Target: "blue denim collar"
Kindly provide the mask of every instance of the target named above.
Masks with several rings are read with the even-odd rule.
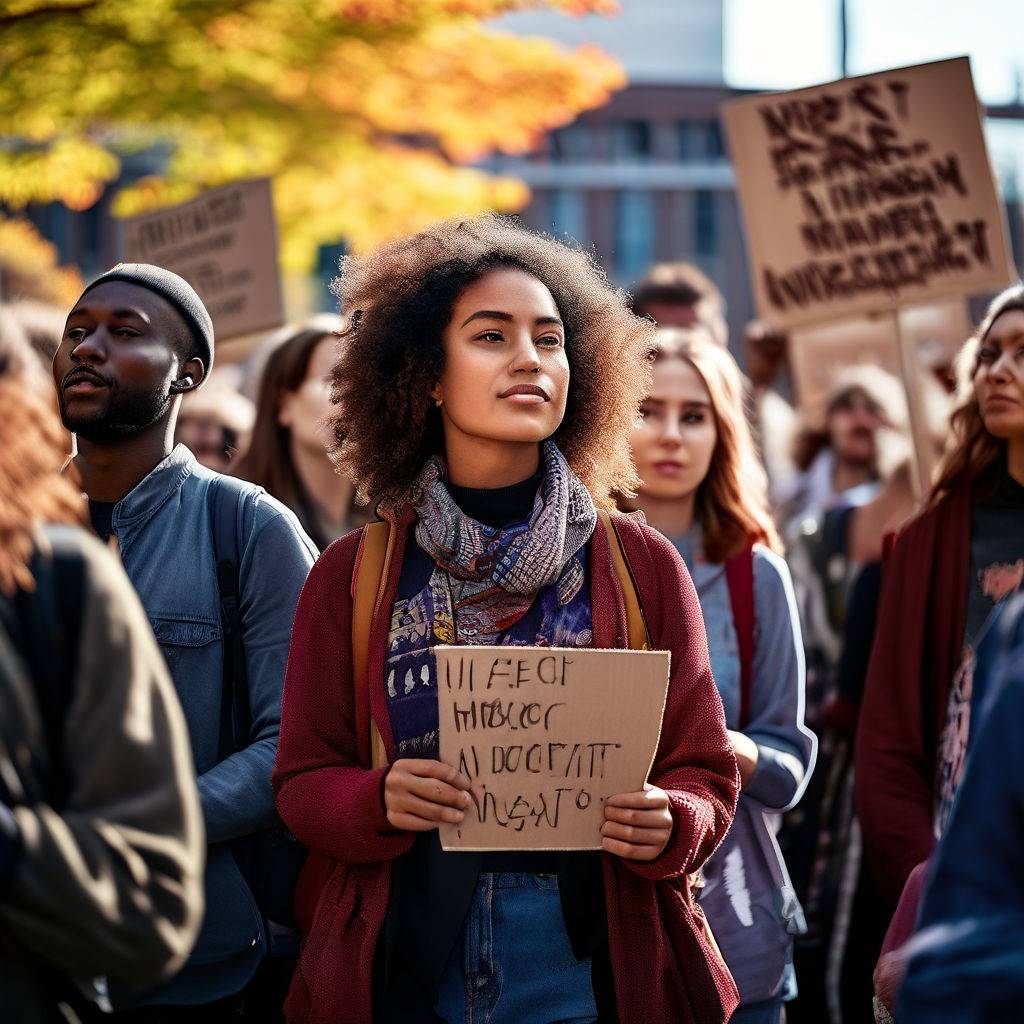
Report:
[[[184,482],[194,471],[198,464],[190,450],[179,443],[157,466],[124,497],[115,506],[113,514],[113,524],[116,530],[122,527],[136,525],[151,515],[182,487]]]

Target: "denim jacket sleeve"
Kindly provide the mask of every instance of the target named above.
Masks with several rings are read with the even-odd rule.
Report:
[[[280,725],[280,706],[292,624],[299,596],[316,552],[290,512],[263,493],[256,498],[252,516],[246,516],[246,535],[240,567],[240,585],[251,720],[250,746],[229,756],[198,778],[209,843],[223,842],[271,827],[277,820],[271,783]]]
[[[751,717],[743,731],[759,746],[758,765],[744,792],[770,809],[783,810],[793,805],[799,798],[811,773],[816,754],[816,738],[804,723],[805,666],[800,626],[791,578],[785,563],[779,556],[760,546],[755,549],[754,576],[756,618]]]

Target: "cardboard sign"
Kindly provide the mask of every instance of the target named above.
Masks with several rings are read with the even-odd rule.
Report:
[[[605,798],[642,790],[657,750],[668,687],[670,654],[663,652],[494,646],[467,647],[436,646],[441,759],[470,778],[473,801],[460,825],[441,825],[440,834],[444,850],[569,849],[600,849]]]
[[[126,261],[151,263],[179,274],[195,288],[212,316],[217,341],[283,325],[285,316],[277,254],[277,237],[269,178],[234,183],[211,191],[183,204],[126,220]]]
[[[907,336],[913,348],[919,372],[928,373],[938,366],[949,365],[972,331],[965,300],[954,300],[922,306],[906,307],[893,314],[856,318],[795,329],[790,333],[789,362],[796,397],[802,410],[813,418],[822,411],[827,394],[839,374],[846,368],[864,365],[879,366],[899,379],[902,373],[898,330]]]
[[[752,97],[725,106],[724,115],[747,231],[752,275],[760,316],[783,329],[999,288],[1014,278],[1007,242],[1004,209],[997,195],[967,57],[838,81],[798,91]]]

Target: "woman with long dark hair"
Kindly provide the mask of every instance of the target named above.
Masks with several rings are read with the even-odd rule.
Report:
[[[603,522],[612,490],[629,492],[636,482],[627,439],[648,379],[644,357],[654,327],[633,315],[587,254],[498,218],[445,223],[346,264],[339,287],[349,321],[334,378],[336,455],[390,524],[381,580],[373,579],[368,648],[353,650],[354,571],[365,564],[368,527],[333,546],[314,566],[295,618],[274,781],[281,818],[313,853],[300,886],[299,913],[306,940],[285,1013],[291,1021],[491,1021],[495,1024],[603,1021],[723,1024],[736,1002],[733,982],[703,932],[686,876],[701,866],[728,829],[736,796],[736,765],[710,668],[698,603],[682,560],[660,534],[614,512]],[[617,537],[633,574],[652,647],[671,651],[671,672],[660,742],[645,790],[608,797],[593,852],[445,853],[437,837],[439,823],[459,823],[470,810],[470,779],[439,759],[435,643],[611,648],[630,646],[624,589],[611,544]],[[367,657],[359,683],[351,663]]]
[[[913,869],[927,860],[944,827],[960,781],[974,707],[982,697],[974,674],[974,655],[985,636],[995,607],[1019,586],[1024,572],[1024,285],[1017,284],[994,299],[976,335],[964,346],[959,359],[958,405],[952,416],[953,440],[939,469],[927,508],[901,530],[884,564],[878,621],[856,738],[855,775],[857,804],[867,856],[888,909],[892,911]]]
[[[323,550],[335,539],[367,518],[354,504],[354,487],[346,477],[339,475],[329,455],[330,434],[327,421],[332,412],[328,377],[337,357],[337,335],[344,323],[339,317],[322,316],[302,327],[276,346],[267,359],[261,375],[257,401],[257,413],[248,448],[231,468],[233,475],[259,485],[291,509],[319,550]]]
[[[733,358],[704,331],[660,331],[653,353],[653,382],[630,440],[641,483],[637,498],[625,503],[644,512],[649,523],[666,534],[683,556],[696,586],[706,626],[711,660],[740,770],[742,791],[735,821],[726,839],[703,869],[705,884],[700,900],[742,997],[731,1024],[776,1024],[784,999],[793,997],[792,933],[799,930],[802,917],[775,839],[783,811],[798,801],[814,762],[815,738],[803,723],[804,676],[799,622],[788,571],[779,554],[781,545],[767,508],[767,480],[757,458],[744,412],[742,379]]]

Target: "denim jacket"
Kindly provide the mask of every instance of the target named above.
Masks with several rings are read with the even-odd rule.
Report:
[[[223,650],[221,617],[207,491],[216,474],[199,465],[186,447],[180,445],[114,507],[112,523],[123,564],[140,598],[170,670],[187,721],[210,848],[206,873],[207,913],[197,945],[185,970],[146,1001],[165,1003],[199,1003],[223,997],[243,988],[267,949],[263,923],[226,842],[267,828],[278,822],[270,781],[278,740],[281,697],[293,616],[303,584],[317,552],[288,509],[253,484],[240,504],[239,543],[241,554],[239,577],[252,727],[249,747],[219,761]]]
[[[810,776],[816,754],[816,738],[804,723],[804,660],[799,621],[786,562],[761,545],[754,548],[755,645],[753,662],[750,720],[740,724],[740,660],[724,565],[703,561],[701,532],[697,527],[688,536],[674,541],[692,574],[704,618],[713,673],[730,729],[740,729],[757,744],[759,756],[756,771],[741,794],[734,822],[725,840],[703,869],[705,884],[699,899],[741,995],[741,1005],[779,997],[789,979],[792,936],[805,930],[802,910],[796,898],[776,838],[782,811],[796,804]]]

